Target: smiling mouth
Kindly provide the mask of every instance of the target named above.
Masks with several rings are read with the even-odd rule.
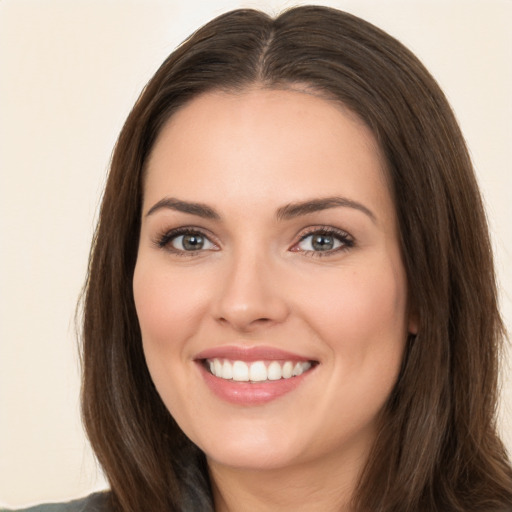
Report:
[[[300,376],[304,373],[309,371],[318,364],[316,361],[295,361],[287,360],[279,361],[275,360],[269,361],[262,360],[249,362],[238,360],[232,360],[216,358],[202,360],[204,366],[209,373],[218,378],[231,381],[257,383],[285,380]]]

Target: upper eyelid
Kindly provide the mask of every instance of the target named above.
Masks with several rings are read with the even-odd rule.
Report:
[[[181,226],[174,228],[162,230],[159,235],[160,237],[168,236],[170,237],[175,236],[179,236],[184,234],[193,233],[197,233],[202,235],[208,238],[216,238],[214,234],[211,231],[201,227],[194,226],[190,226],[186,225],[187,226]]]
[[[347,231],[343,229],[330,226],[313,226],[302,229],[301,232],[302,234],[299,235],[299,241],[307,237],[316,233],[326,233],[330,235],[336,235],[342,238],[347,238],[353,241],[354,237]]]

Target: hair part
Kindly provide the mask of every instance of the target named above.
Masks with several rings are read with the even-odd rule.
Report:
[[[140,227],[144,172],[151,150],[164,124],[180,108],[207,91],[241,92],[251,87],[302,89],[343,105],[362,119],[374,133],[385,159],[390,187],[395,203],[411,307],[420,322],[417,336],[409,338],[399,378],[380,419],[380,431],[354,497],[355,510],[376,512],[501,511],[512,505],[512,472],[503,446],[496,433],[495,416],[499,351],[503,341],[503,327],[499,315],[491,247],[481,198],[463,137],[447,101],[433,78],[410,51],[383,31],[354,16],[326,7],[298,7],[286,11],[275,19],[255,10],[236,10],[220,16],[193,34],[165,61],[147,85],[125,123],[114,151],[93,244],[84,296],[82,408],[85,426],[93,447],[111,485],[113,508],[125,512],[214,510],[204,455],[186,438],[161,401],[146,367],[132,289]]]

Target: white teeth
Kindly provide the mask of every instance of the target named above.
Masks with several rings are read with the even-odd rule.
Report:
[[[294,367],[292,374],[294,376],[298,376],[302,374],[303,372],[303,371],[302,367],[300,363],[297,363]]]
[[[249,380],[257,382],[259,381],[263,381],[267,380],[267,370],[265,364],[261,361],[257,361],[259,362],[254,362],[250,365],[249,370]]]
[[[222,378],[225,379],[232,379],[233,377],[233,369],[231,363],[228,361],[224,361],[222,368]]]
[[[305,372],[306,371],[311,367],[311,363],[310,362],[306,362],[304,363],[297,363],[294,368],[293,371],[293,376],[298,376]]]
[[[249,367],[245,362],[241,361],[234,361],[232,368],[232,379],[236,381],[249,381]],[[222,377],[222,375],[216,374],[216,376]]]
[[[311,368],[311,362],[307,361],[294,363],[290,360],[283,363],[276,361],[269,362],[268,367],[264,361],[256,361],[249,364],[243,361],[236,361],[232,362],[215,358],[207,361],[210,371],[214,376],[228,380],[244,382],[250,381],[253,382],[274,381],[282,379],[286,379],[300,375]]]
[[[268,380],[278,380],[282,378],[282,372],[281,365],[276,361],[272,361],[269,365],[267,369],[267,376]]]
[[[293,363],[289,361],[288,361],[283,365],[282,372],[282,377],[286,379],[292,377],[293,367]]]

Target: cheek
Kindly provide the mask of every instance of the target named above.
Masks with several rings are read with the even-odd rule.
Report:
[[[187,409],[187,391],[190,387],[186,370],[190,357],[190,348],[187,343],[197,331],[199,323],[199,317],[204,309],[205,297],[204,288],[191,281],[186,272],[171,272],[167,266],[151,259],[141,258],[136,265],[133,281],[133,290],[136,309],[142,336],[143,349],[148,369],[157,390],[173,417],[181,417]]]
[[[326,307],[319,307],[317,299],[314,315],[309,317],[320,336],[328,346],[331,353],[328,364],[332,378],[327,388],[332,391],[324,396],[324,410],[338,411],[331,420],[334,424],[332,431],[358,431],[362,425],[373,425],[375,419],[384,406],[398,378],[407,335],[406,324],[406,283],[402,275],[381,267],[369,272],[356,270],[345,274],[339,282],[331,281],[331,292],[321,301]]]
[[[311,293],[308,303],[308,308],[312,313],[309,317],[315,329],[327,343],[335,356],[334,360],[340,361],[344,368],[361,371],[363,367],[368,368],[378,365],[387,365],[393,374],[399,365],[407,332],[406,327],[406,289],[405,278],[402,273],[393,271],[393,267],[378,265],[370,271],[357,268],[343,273],[337,281],[335,277],[321,287],[316,287],[316,292]]]
[[[167,348],[174,349],[179,345],[179,340],[186,339],[192,335],[197,325],[197,320],[204,308],[207,287],[198,285],[187,272],[171,272],[154,264],[143,262],[136,265],[133,282],[134,299],[145,348],[154,347],[163,350]]]

